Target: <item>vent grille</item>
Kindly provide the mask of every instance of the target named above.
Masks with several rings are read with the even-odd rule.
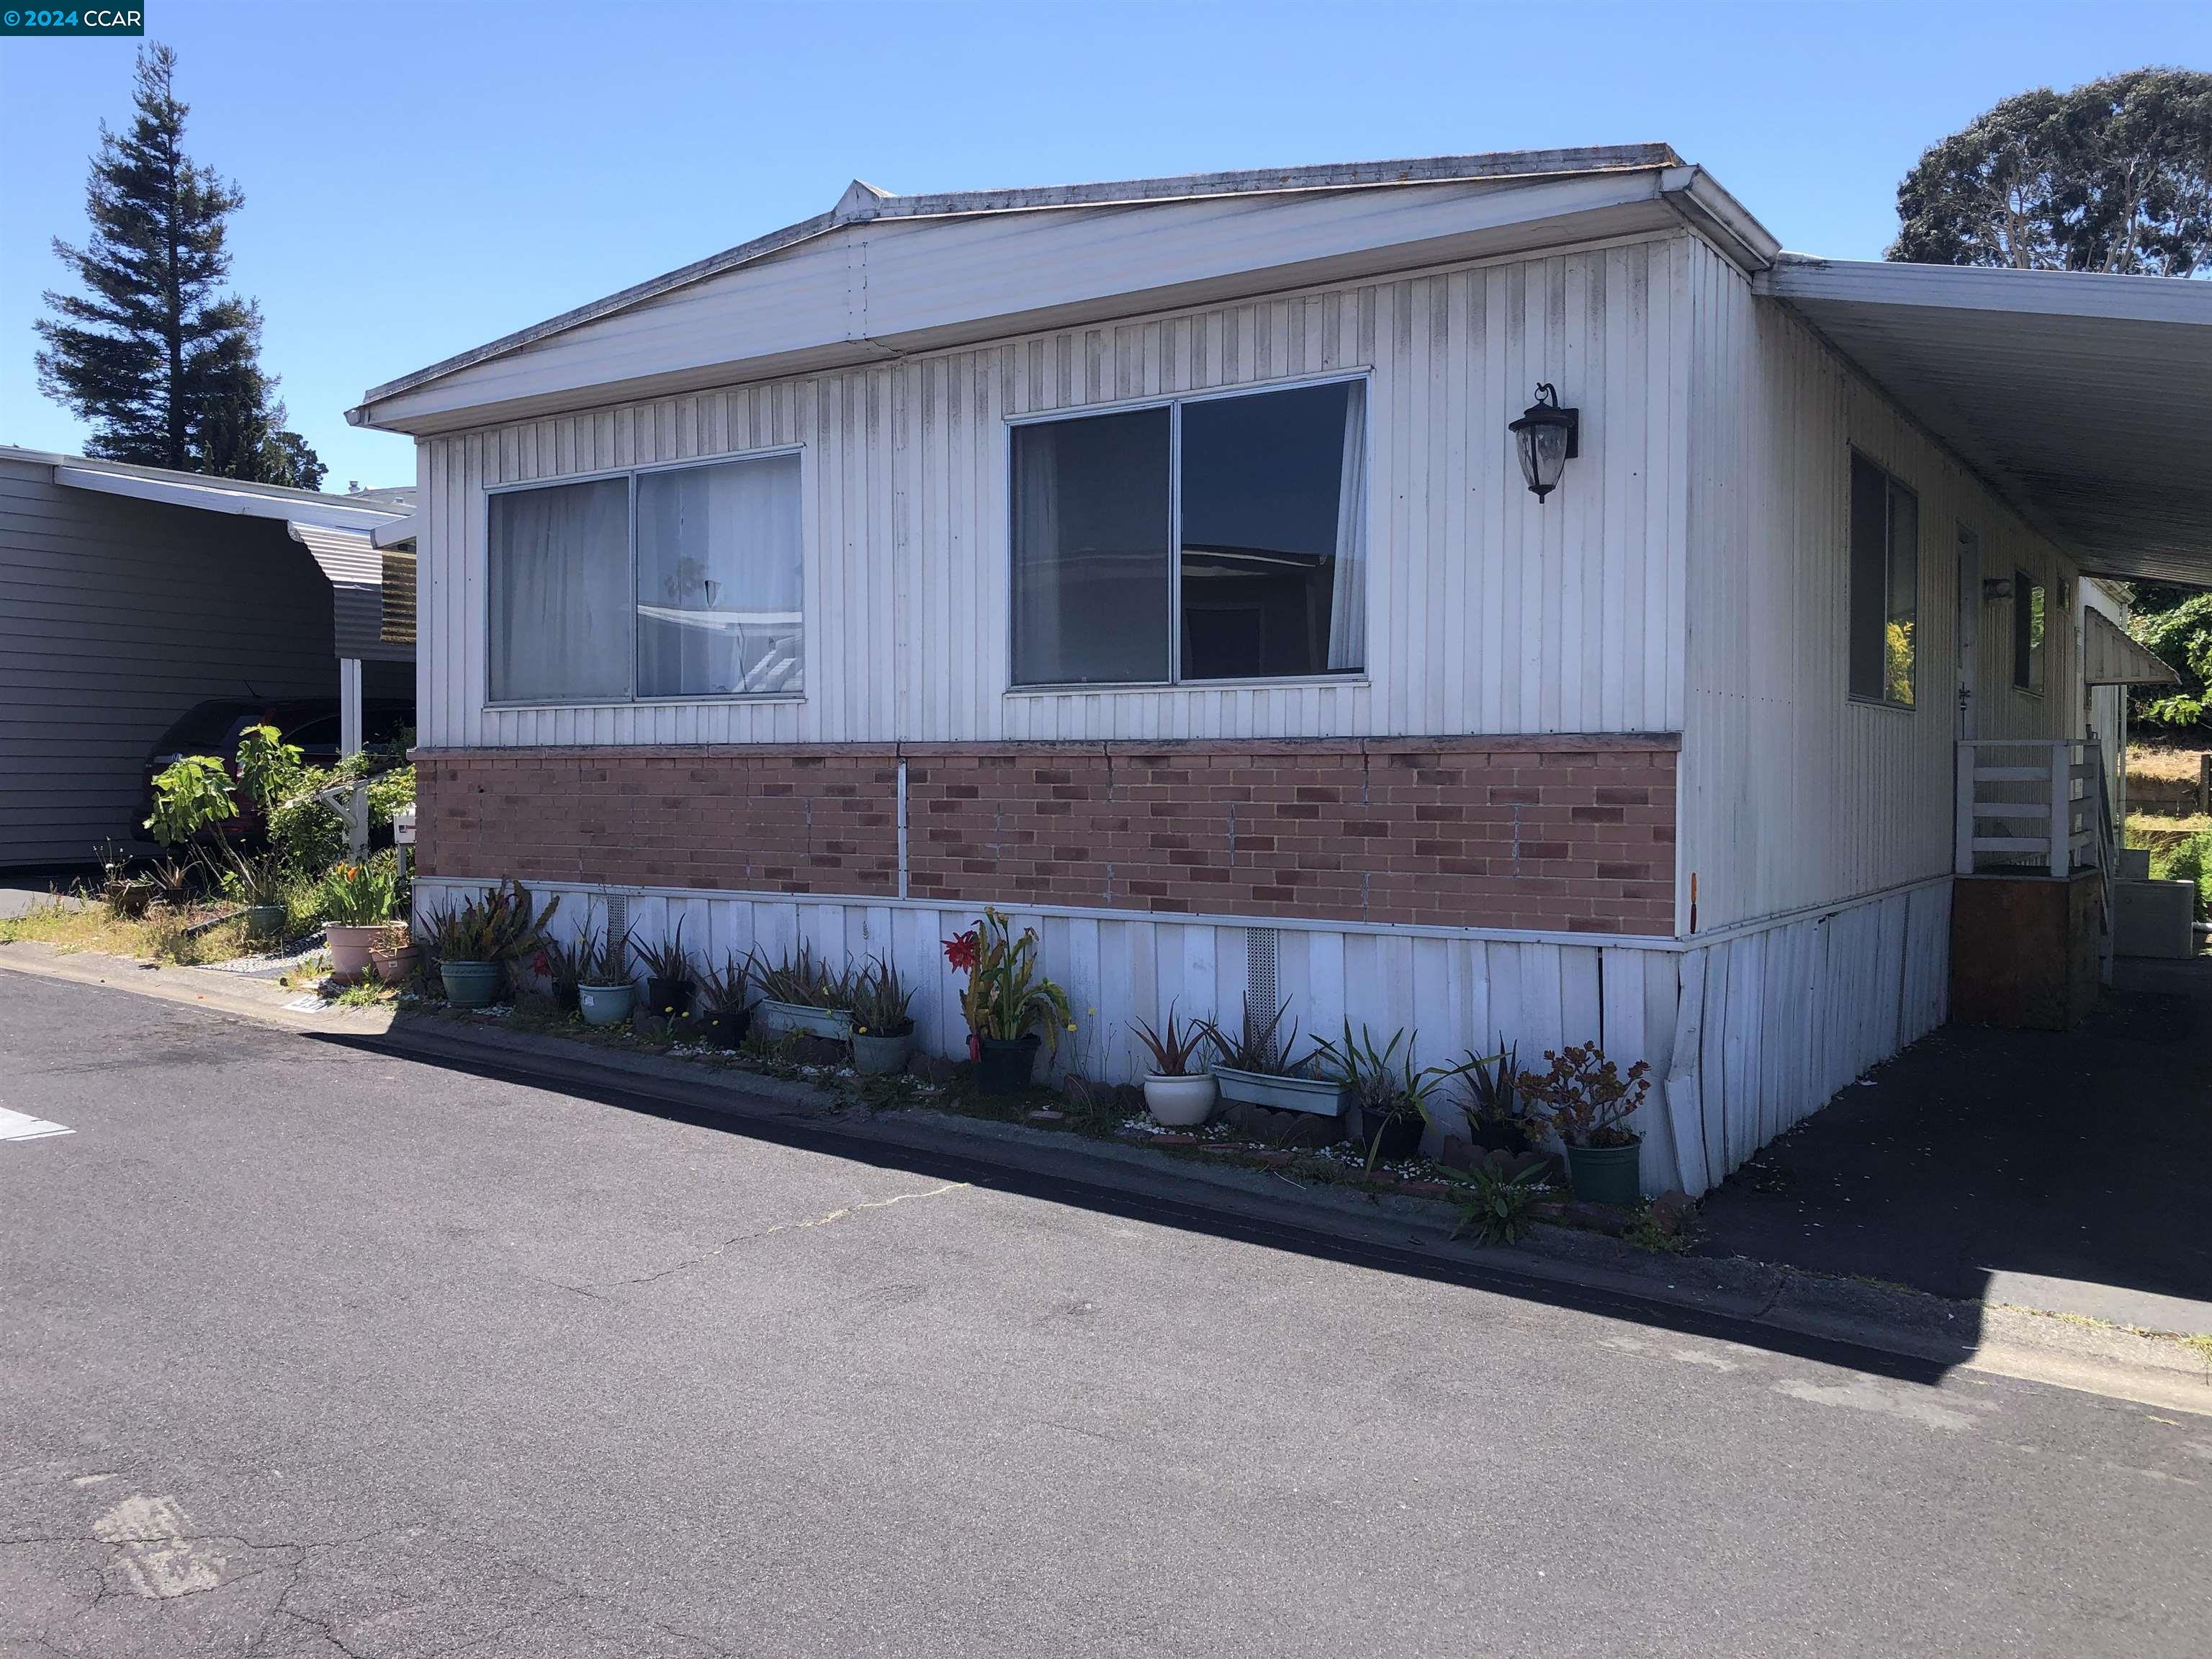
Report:
[[[610,941],[628,936],[630,923],[629,897],[622,895],[609,895],[606,899],[607,932]]]
[[[1246,1010],[1260,1021],[1272,1018],[1279,1005],[1278,981],[1279,930],[1269,928],[1246,928],[1247,963]],[[1269,1041],[1269,1060],[1279,1063],[1283,1057],[1276,1048],[1280,1041],[1279,1033]]]

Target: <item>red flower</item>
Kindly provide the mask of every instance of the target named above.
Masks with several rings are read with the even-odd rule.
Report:
[[[972,971],[979,961],[980,948],[977,933],[971,931],[943,942],[945,956],[949,964],[957,971]]]

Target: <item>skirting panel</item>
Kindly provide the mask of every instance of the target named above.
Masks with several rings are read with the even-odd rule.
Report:
[[[1051,1071],[1127,1082],[1140,1075],[1133,1022],[1202,1017],[1235,1022],[1247,998],[1288,1000],[1300,1042],[1366,1024],[1381,1037],[1404,1028],[1419,1065],[1444,1063],[1516,1043],[1523,1068],[1541,1069],[1545,1050],[1595,1041],[1622,1066],[1648,1061],[1656,1085],[1640,1119],[1644,1190],[1703,1192],[1863,1073],[1943,1021],[1948,1000],[1948,882],[1896,893],[1686,951],[1641,945],[1540,942],[1453,934],[1272,927],[1131,915],[1010,909],[1014,926],[1037,929],[1045,972],[1068,989],[1079,1029],[1063,1036]],[[831,963],[885,957],[915,991],[913,1007],[922,1047],[945,1055],[965,1050],[958,980],[944,962],[942,941],[973,924],[975,908],[818,897],[726,896],[629,890],[623,896],[631,939],[641,944],[667,938],[681,921],[685,943],[708,966],[756,951],[770,960],[802,942]],[[553,931],[564,939],[606,923],[608,894],[594,886],[542,881],[532,894],[562,898]],[[482,888],[477,881],[425,876],[416,885],[418,912],[462,900]]]
[[[1947,879],[1740,935],[1680,957],[1680,988],[1664,1094],[1673,1161],[1663,1182],[1695,1195],[1717,1184],[1760,1147],[1819,1109],[1871,1067],[1943,1023],[1948,1013],[1950,884]],[[1644,1167],[1648,1188],[1655,1174],[1649,1138]]]

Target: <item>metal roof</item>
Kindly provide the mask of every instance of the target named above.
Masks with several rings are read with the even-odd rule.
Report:
[[[1787,253],[1754,279],[1755,290],[1789,304],[2090,574],[2212,586],[2212,283],[2164,277],[1825,260]]]
[[[343,495],[114,461],[0,446],[0,458],[51,466],[57,485],[142,499],[204,511],[367,531],[405,515],[412,510],[415,491],[411,485]]]
[[[885,221],[1146,204],[1221,197],[1345,191],[1483,180],[1522,181],[1548,177],[1683,168],[1680,156],[1666,143],[1648,143],[1520,151],[1205,173],[1097,183],[897,196],[854,179],[830,212],[797,222],[371,388],[348,417],[359,425],[368,407],[434,380],[767,257],[848,225]],[[1742,216],[1754,242],[1765,234]]]

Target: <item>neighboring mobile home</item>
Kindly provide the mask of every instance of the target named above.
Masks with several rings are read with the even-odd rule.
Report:
[[[2212,413],[2212,294],[2143,280],[1824,264],[1794,258],[1704,172],[1650,145],[903,198],[855,183],[833,211],[372,391],[351,419],[416,436],[421,506],[421,895],[427,902],[507,875],[616,908],[641,939],[673,924],[714,956],[805,939],[833,957],[886,953],[918,982],[924,1038],[949,1053],[963,1039],[939,942],[991,902],[1036,926],[1083,1024],[1061,1060],[1127,1076],[1129,1021],[1290,1000],[1303,1030],[1416,1027],[1423,1058],[1595,1039],[1666,1080],[1644,1116],[1646,1187],[1700,1190],[1863,1070],[1944,1019],[1957,871],[2048,856],[1999,797],[1960,828],[1954,753],[1967,737],[2057,741],[2083,735],[2075,612],[2085,570],[2203,580],[2212,562],[2201,436]],[[1510,428],[1542,382],[1578,415],[1577,451],[1546,498],[1526,488]],[[2110,433],[2149,373],[2194,425]],[[2054,887],[2098,850],[2071,764]]]
[[[88,865],[105,842],[143,854],[147,761],[174,724],[210,702],[280,705],[326,699],[353,719],[339,742],[358,745],[362,697],[413,698],[412,554],[380,555],[375,534],[406,526],[411,489],[340,496],[100,459],[0,447],[0,868]],[[401,573],[387,592],[386,568]]]

